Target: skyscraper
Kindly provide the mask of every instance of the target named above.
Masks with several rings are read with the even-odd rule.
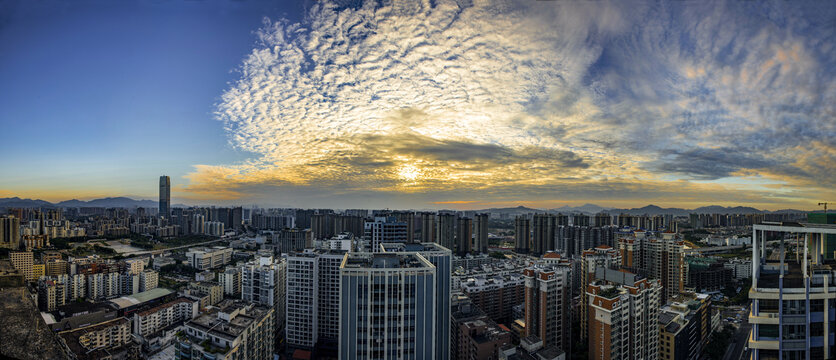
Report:
[[[474,216],[473,227],[474,236],[475,240],[475,250],[483,254],[488,253],[488,221],[489,217],[488,214],[483,213],[479,213]]]
[[[515,222],[515,252],[524,254],[529,252],[529,246],[531,238],[531,234],[530,221],[526,216],[522,215],[516,217]]]
[[[285,311],[287,315],[287,326],[286,337],[288,345],[293,349],[298,348],[318,352],[336,347],[339,334],[339,310],[340,264],[345,256],[345,252],[336,250],[307,249],[302,252],[292,252],[287,258],[288,275],[286,280],[287,298]]]
[[[436,238],[437,243],[446,248],[451,250],[455,248],[454,237],[455,239],[455,225],[456,215],[447,213],[439,213],[436,228],[437,233]]]
[[[171,208],[170,193],[171,187],[170,180],[169,176],[164,175],[160,177],[159,186],[159,212],[158,216],[168,219],[171,217]]]
[[[374,222],[365,222],[365,239],[370,247],[372,252],[376,252],[380,251],[380,244],[392,242],[406,243],[408,238],[408,228],[406,223],[399,221],[393,216],[387,217],[375,217]]]
[[[13,216],[4,216],[0,218],[0,247],[16,250],[20,245],[20,219]]]
[[[533,220],[533,238],[534,246],[533,253],[537,255],[542,255],[547,252],[555,249],[556,222],[557,220],[556,216],[549,214],[535,214]]]
[[[566,352],[570,352],[571,306],[571,271],[569,267],[555,266],[533,266],[522,271],[525,281],[525,330],[526,336],[536,336],[543,341],[545,347],[556,346]]]
[[[426,243],[431,242],[436,242],[436,233],[435,214],[431,212],[420,212],[421,224],[421,238],[420,242]]]
[[[659,351],[659,336],[658,315],[662,290],[659,280],[640,279],[632,274],[609,269],[609,274],[603,276],[617,281],[599,281],[587,286],[587,303],[582,306],[588,306],[588,346],[590,359],[656,359]]]
[[[340,306],[339,359],[436,359],[437,340],[436,333],[438,324],[436,302],[436,267],[418,253],[348,253],[340,266]]]
[[[463,256],[470,252],[472,247],[472,239],[473,231],[472,226],[473,222],[471,218],[466,217],[458,218],[457,231],[457,235],[456,237],[458,246],[457,247],[457,254]]]

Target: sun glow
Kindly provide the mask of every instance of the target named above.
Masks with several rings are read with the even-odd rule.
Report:
[[[419,179],[422,175],[422,170],[413,165],[409,164],[406,164],[401,166],[398,170],[398,175],[401,180],[408,182],[413,182]]]

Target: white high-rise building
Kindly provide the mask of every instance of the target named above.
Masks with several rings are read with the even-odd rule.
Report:
[[[311,349],[318,343],[329,343],[336,344],[339,336],[339,294],[340,274],[339,267],[345,255],[345,251],[327,250],[313,250],[309,249],[302,252],[289,254],[287,261],[288,266],[287,285],[287,301],[286,305],[287,321],[286,338],[289,346],[306,349]]]
[[[274,343],[279,345],[281,333],[280,329],[284,328],[285,320],[285,312],[283,311],[285,302],[285,283],[287,268],[287,261],[284,259],[277,259],[270,255],[259,253],[255,260],[243,266],[241,278],[242,290],[242,299],[247,302],[272,307],[275,311],[274,319],[276,323],[274,326],[276,338]]]
[[[437,341],[436,274],[436,267],[419,253],[348,253],[340,266],[339,359],[437,359]]]

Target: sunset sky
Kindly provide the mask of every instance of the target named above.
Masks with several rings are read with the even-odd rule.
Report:
[[[171,175],[174,203],[347,208],[476,208],[523,205],[545,208],[592,203],[611,207],[739,205],[768,209],[815,209],[817,202],[836,198],[836,1],[631,2],[627,1],[346,1],[0,1],[0,197],[16,196],[54,201],[115,196],[156,199],[158,176]]]

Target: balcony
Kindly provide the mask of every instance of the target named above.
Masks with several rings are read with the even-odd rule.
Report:
[[[779,313],[764,312],[760,312],[757,316],[753,315],[750,309],[749,318],[749,322],[753,324],[772,324],[777,325],[779,321]]]

